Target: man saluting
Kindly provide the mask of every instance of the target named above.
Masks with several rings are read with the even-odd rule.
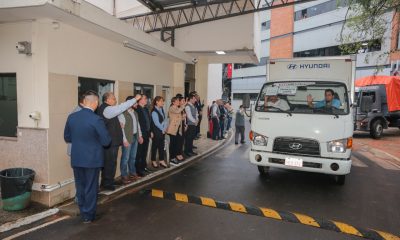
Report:
[[[71,114],[67,120],[64,131],[64,138],[67,143],[72,143],[71,156],[71,164],[74,174],[76,190],[76,194],[80,211],[80,215],[85,224],[93,221],[95,217],[97,202],[97,196],[99,184],[99,173],[104,164],[104,158],[103,147],[108,146],[111,142],[111,138],[101,117],[94,113],[98,105],[99,99],[98,94],[92,91],[88,91],[83,96],[82,110]]]

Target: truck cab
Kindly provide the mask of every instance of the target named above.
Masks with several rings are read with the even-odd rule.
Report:
[[[353,129],[353,119],[352,98],[354,91],[355,58],[350,56],[330,58],[306,58],[271,60],[267,66],[267,80],[260,92],[254,108],[252,109],[250,138],[251,142],[251,149],[249,154],[250,162],[257,165],[260,174],[267,175],[270,167],[310,172],[315,172],[334,175],[338,184],[344,184],[346,175],[350,173],[351,165],[351,156]]]
[[[378,139],[382,137],[383,131],[389,127],[400,127],[400,111],[390,112],[388,106],[388,101],[386,93],[386,86],[383,84],[378,84],[376,85],[372,85],[360,87],[357,87],[355,92],[356,100],[355,123],[355,130],[362,131],[369,131],[372,138]]]

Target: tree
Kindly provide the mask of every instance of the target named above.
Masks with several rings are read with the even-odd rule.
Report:
[[[347,0],[349,5],[346,15],[345,22],[343,25],[340,37],[341,44],[340,48],[343,54],[352,54],[378,46],[386,40],[388,28],[396,28],[394,32],[397,32],[399,27],[399,14],[393,14],[393,17],[385,18],[386,13],[395,11],[397,13],[400,9],[400,0]],[[378,57],[377,61],[390,56],[390,53],[398,49],[391,49],[385,52]],[[370,59],[368,53],[365,60],[368,63]]]

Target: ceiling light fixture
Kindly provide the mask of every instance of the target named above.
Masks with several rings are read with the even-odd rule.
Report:
[[[227,54],[223,51],[216,51],[216,54],[220,55],[224,55]]]
[[[157,52],[151,51],[147,49],[143,46],[144,47],[137,45],[139,44],[134,44],[127,42],[129,41],[124,41],[123,43],[124,47],[126,47],[140,52],[146,54],[153,56],[154,56],[158,55],[155,53]]]

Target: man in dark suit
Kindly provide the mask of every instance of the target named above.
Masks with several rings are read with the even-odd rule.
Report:
[[[64,131],[64,138],[67,143],[72,143],[71,156],[71,165],[73,169],[75,181],[77,199],[82,219],[86,223],[91,223],[95,218],[97,202],[97,196],[99,184],[99,173],[104,164],[104,158],[103,147],[108,146],[111,142],[111,138],[101,117],[94,113],[98,105],[99,99],[97,93],[90,91],[83,95],[83,101],[82,110],[71,114],[67,120]]]

